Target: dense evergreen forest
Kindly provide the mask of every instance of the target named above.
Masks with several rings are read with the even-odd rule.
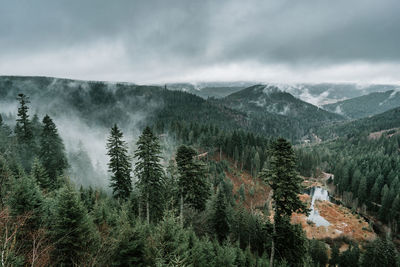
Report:
[[[0,93],[3,100],[15,102],[15,110],[0,115],[0,266],[291,266],[400,266],[398,253],[391,238],[400,232],[400,159],[400,136],[397,129],[400,117],[397,109],[369,118],[347,122],[333,122],[343,118],[324,111],[315,115],[309,124],[305,125],[275,114],[276,124],[265,124],[266,120],[252,115],[255,111],[225,105],[227,100],[204,100],[194,95],[159,87],[116,84],[112,90],[104,83],[83,83],[77,86],[66,80],[53,81],[47,78],[38,78],[24,86],[19,94],[15,94],[19,80],[3,78]],[[292,212],[308,214],[309,210],[299,197],[304,191],[301,176],[313,176],[319,170],[334,174],[330,180],[343,204],[365,215],[372,215],[391,228],[392,235],[384,235],[371,242],[358,244],[353,240],[347,240],[347,249],[339,251],[339,240],[325,240],[307,239],[302,227],[291,222]],[[94,187],[72,182],[71,161],[55,119],[63,111],[76,115],[93,127],[100,125],[109,129],[103,145],[107,150],[109,188]],[[253,180],[264,184],[273,191],[269,196],[271,205],[248,208],[243,205],[246,195],[242,189],[235,191],[231,180],[227,175],[231,170],[249,173]],[[300,139],[311,131],[317,133],[317,128],[327,140],[316,144],[292,146],[290,140],[300,144]],[[149,111],[144,120],[132,124],[132,115],[144,110]],[[50,101],[45,114],[36,101]],[[140,131],[139,137],[131,137],[130,123]],[[78,157],[83,171],[90,164]],[[316,107],[311,105],[303,112],[314,112]],[[294,100],[293,108],[304,104]],[[293,96],[282,94],[283,101]],[[303,119],[309,115],[297,112]],[[53,89],[40,91],[38,87]]]
[[[334,178],[332,182],[336,187],[337,194],[341,196],[345,205],[351,207],[355,210],[361,210],[364,214],[368,211],[375,215],[381,221],[388,224],[394,233],[398,234],[400,230],[400,176],[400,136],[397,129],[390,129],[386,131],[380,131],[369,134],[364,133],[351,135],[310,147],[299,151],[299,158],[302,159],[300,164],[302,173],[306,175],[311,175],[308,171],[312,165],[313,169],[320,168],[334,174]],[[391,115],[399,111],[399,108],[383,115]],[[388,116],[390,120],[394,117]],[[384,116],[379,116],[379,118],[384,118]]]

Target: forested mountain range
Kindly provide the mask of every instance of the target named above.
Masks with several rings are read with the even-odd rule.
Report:
[[[167,83],[166,85],[168,89],[186,92],[194,94],[206,99],[210,97],[221,98],[238,91],[253,85],[253,83],[247,82],[235,82],[231,83],[227,82],[221,82],[211,83],[198,83],[194,84],[188,83]]]
[[[367,117],[381,113],[394,108],[400,107],[400,91],[396,90],[390,90],[383,92],[376,92],[350,99],[330,104],[324,105],[323,108],[329,111],[337,113],[352,119]]]
[[[347,121],[334,123],[318,129],[317,134],[325,140],[327,140],[338,137],[349,136],[349,137],[357,135],[362,134],[366,136],[372,132],[375,132],[395,128],[400,127],[400,107],[394,108],[383,113],[375,115],[371,117],[359,119],[351,121]]]
[[[369,94],[375,92],[383,92],[393,90],[399,90],[400,87],[396,85],[384,84],[366,84],[344,83],[293,83],[289,84],[283,83],[260,83],[255,81],[253,82],[218,82],[212,83],[208,82],[200,83],[171,83],[167,84],[167,87],[172,90],[178,90],[192,93],[206,99],[209,97],[222,98],[246,88],[259,84],[280,88],[280,90],[291,94],[297,98],[317,106],[321,106]]]
[[[395,266],[400,261],[393,242],[400,231],[399,159],[400,147],[400,107],[368,118],[349,120],[301,100],[275,86],[254,85],[223,97],[204,99],[193,94],[158,86],[147,86],[123,83],[90,82],[42,77],[20,77],[2,76],[0,82],[0,239],[4,254],[3,261],[12,266],[43,264],[109,266],[111,260],[115,266],[154,266],[177,265],[210,266],[266,266],[275,259],[277,266],[358,266],[367,266],[384,261],[383,266]],[[351,210],[349,216],[370,216],[386,226],[393,235],[389,237],[384,233],[374,241],[352,238],[351,234],[319,240],[307,239],[301,226],[291,221],[292,212],[305,213],[310,200],[300,201],[299,195],[303,194],[303,179],[322,172],[333,174],[324,186],[331,188],[331,195]],[[300,143],[301,138],[317,135],[319,142]],[[278,208],[271,206],[271,188]],[[293,148],[288,141],[277,136],[283,136],[298,144]],[[14,242],[2,237],[13,234]],[[252,201],[263,193],[260,203]],[[374,233],[371,225],[364,230]],[[348,249],[339,252],[341,245]]]
[[[300,100],[287,93],[279,91],[276,87],[252,86],[223,98],[206,100],[195,95],[177,90],[169,90],[159,86],[149,86],[121,83],[114,83],[81,81],[43,77],[12,77],[2,76],[0,80],[0,90],[2,106],[2,112],[7,115],[8,104],[10,100],[14,100],[17,93],[23,93],[29,95],[33,101],[33,111],[41,113],[50,113],[56,117],[60,114],[78,117],[89,125],[99,125],[107,128],[113,123],[118,123],[125,126],[139,124],[148,119],[156,120],[162,124],[176,120],[189,122],[193,120],[215,124],[226,129],[233,129],[240,128],[255,133],[270,136],[283,136],[295,142],[308,135],[323,123],[343,119],[340,115],[327,112]],[[263,87],[271,89],[270,93],[263,93]]]
[[[245,113],[251,118],[253,122],[257,122],[256,128],[259,124],[262,127],[258,129],[259,133],[266,129],[273,131],[273,135],[280,135],[289,138],[294,142],[314,132],[316,128],[320,127],[325,124],[330,122],[344,120],[344,118],[340,115],[328,112],[313,105],[305,102],[284,91],[275,86],[255,85],[242,90],[216,101],[228,107]]]

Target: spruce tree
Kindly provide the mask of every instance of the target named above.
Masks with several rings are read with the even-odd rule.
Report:
[[[183,145],[178,148],[176,158],[179,175],[179,179],[178,184],[182,201],[186,204],[197,210],[202,211],[205,209],[206,203],[210,193],[210,187],[207,178],[205,169],[203,164],[199,161],[195,159],[196,152],[193,148]]]
[[[397,194],[392,204],[391,211],[391,216],[392,220],[391,221],[392,225],[392,229],[396,232],[399,232],[400,230],[400,194]]]
[[[33,138],[33,131],[29,117],[28,111],[29,109],[27,105],[28,104],[30,103],[29,99],[30,98],[23,94],[18,94],[17,100],[19,101],[20,105],[18,108],[17,118],[17,122],[15,130],[18,140],[20,143],[29,144],[32,142]]]
[[[54,246],[52,262],[56,265],[61,266],[77,266],[82,265],[85,260],[84,256],[90,252],[94,239],[93,224],[81,202],[76,191],[69,185],[59,190],[56,200],[55,214],[53,218],[53,223],[51,235]]]
[[[31,166],[31,162],[37,151],[34,140],[33,131],[31,123],[28,112],[29,109],[27,105],[30,103],[29,98],[23,94],[19,94],[17,98],[20,104],[18,108],[17,118],[17,122],[14,130],[17,138],[18,143],[17,147],[19,156],[21,163],[25,170],[29,170]]]
[[[382,204],[379,210],[379,219],[384,222],[386,223],[388,219],[388,214],[390,210],[391,204],[389,193],[389,189],[387,185],[385,183],[385,186],[383,187],[381,195],[382,195],[381,200],[381,204]]]
[[[361,179],[358,189],[358,197],[360,205],[366,201],[367,195],[367,183],[366,178],[364,175]]]
[[[153,133],[149,127],[146,127],[143,131],[137,142],[137,148],[134,155],[137,160],[135,167],[135,172],[138,178],[137,182],[143,199],[144,198],[146,205],[146,217],[148,223],[151,217],[158,220],[161,216],[161,210],[163,191],[163,179],[164,173],[160,163],[161,157],[160,155],[161,149],[158,138]],[[150,208],[152,210],[152,214],[150,215]]]
[[[42,122],[43,126],[42,132],[40,138],[40,146],[39,157],[44,168],[49,176],[51,182],[51,188],[57,188],[60,186],[58,180],[59,175],[61,175],[68,165],[65,153],[65,148],[61,138],[60,137],[56,126],[52,120],[49,115],[45,115]]]
[[[32,164],[31,176],[34,180],[40,187],[42,189],[47,190],[51,188],[51,181],[46,171],[43,166],[39,160],[40,159],[35,158],[34,161],[33,166]]]
[[[334,244],[332,245],[331,256],[329,260],[329,266],[331,267],[335,267],[339,263],[339,259],[340,255],[339,246],[336,244]]]
[[[12,133],[9,127],[5,124],[1,115],[0,113],[0,153],[4,153],[10,146],[10,141],[11,133]]]
[[[260,176],[273,190],[273,204],[275,213],[274,216],[274,225],[271,253],[271,260],[270,265],[273,266],[275,246],[283,251],[280,251],[281,255],[290,255],[293,249],[302,252],[300,248],[294,248],[290,246],[279,244],[279,242],[286,243],[287,239],[293,239],[293,244],[297,242],[302,243],[303,238],[297,228],[290,225],[290,218],[293,212],[307,213],[307,209],[306,204],[299,199],[298,195],[302,193],[302,180],[296,170],[296,164],[294,151],[290,143],[282,138],[280,138],[271,144],[270,155],[270,161],[268,169],[263,170]],[[278,236],[282,237],[286,235],[289,236],[286,240],[281,238],[277,239]],[[285,231],[292,231],[291,235]],[[297,258],[296,261],[301,261],[301,258]],[[275,245],[275,239],[277,242]],[[287,258],[286,260],[291,260]]]
[[[351,243],[348,249],[341,254],[339,260],[339,266],[358,267],[359,265],[360,251],[357,243]],[[391,266],[389,265],[379,265],[382,266]]]
[[[108,151],[107,155],[110,156],[110,160],[108,164],[109,170],[112,174],[111,179],[111,187],[113,191],[113,196],[118,199],[125,200],[129,198],[132,188],[131,173],[132,169],[126,143],[123,139],[123,134],[116,124],[112,127],[110,135],[107,141],[107,147]]]
[[[229,219],[228,218],[227,203],[223,191],[219,189],[214,203],[214,209],[212,219],[212,225],[213,227],[218,240],[221,243],[226,239],[230,231]]]
[[[10,207],[13,215],[27,215],[28,219],[27,223],[30,230],[39,229],[41,222],[41,209],[43,201],[42,195],[37,185],[33,179],[21,172],[18,178],[13,179],[10,194],[8,198],[8,204]]]

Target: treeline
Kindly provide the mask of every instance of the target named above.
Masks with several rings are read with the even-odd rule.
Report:
[[[178,142],[200,148],[201,150],[209,153],[211,157],[215,155],[218,161],[225,159],[232,160],[236,168],[240,170],[246,170],[255,178],[263,168],[267,167],[268,159],[268,150],[272,139],[267,138],[248,132],[239,129],[233,130],[224,130],[213,124],[202,124],[194,122],[189,123],[177,121],[166,123],[159,121],[154,126],[154,130],[159,133],[165,133],[171,135]]]

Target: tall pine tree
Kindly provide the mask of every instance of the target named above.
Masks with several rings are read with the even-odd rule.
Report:
[[[202,163],[195,159],[196,152],[193,148],[183,145],[178,148],[176,158],[179,175],[179,179],[178,184],[180,192],[181,197],[181,201],[200,211],[205,210],[206,202],[210,194],[210,187],[207,178],[205,169]]]
[[[30,120],[29,119],[29,115],[28,113],[29,107],[26,105],[30,103],[29,99],[30,98],[23,94],[18,94],[17,100],[19,101],[20,105],[18,108],[18,111],[17,116],[18,116],[16,125],[15,132],[20,143],[29,144],[32,142],[33,138],[33,131]]]
[[[34,180],[40,187],[42,189],[47,190],[51,188],[51,181],[46,171],[39,160],[36,158],[35,158],[33,163],[31,172],[31,176]]]
[[[40,139],[40,146],[39,157],[50,179],[52,188],[58,188],[60,185],[58,179],[59,175],[61,175],[68,165],[65,153],[65,148],[61,138],[60,137],[56,126],[52,119],[47,114],[43,119],[43,127]]]
[[[85,256],[90,252],[95,240],[95,234],[93,229],[93,223],[90,219],[78,196],[77,192],[69,185],[59,190],[56,200],[55,214],[53,219],[53,223],[51,235],[54,246],[52,263],[58,266],[81,266],[85,261]]]
[[[281,255],[290,255],[292,250],[299,250],[300,243],[302,243],[303,238],[297,228],[290,225],[290,218],[293,212],[307,213],[307,209],[306,204],[299,199],[298,195],[302,193],[301,177],[297,173],[296,168],[295,153],[290,143],[282,138],[280,138],[271,144],[270,156],[271,156],[269,167],[259,175],[273,190],[274,221],[272,244],[270,261],[270,265],[273,266],[274,259],[275,247],[285,251],[280,251]],[[286,240],[276,237],[289,236],[289,232],[293,232],[290,236],[294,239],[291,243],[296,245],[299,248],[292,247],[288,244],[282,245]],[[301,262],[301,258],[297,257],[296,263]]]
[[[218,240],[221,243],[226,239],[230,231],[230,227],[229,223],[227,206],[227,202],[224,193],[220,188],[217,193],[216,198],[214,204],[214,208],[213,215],[211,219],[211,222]]]
[[[131,172],[132,170],[130,159],[128,153],[126,142],[121,138],[123,138],[123,134],[116,124],[112,127],[110,135],[107,141],[107,147],[108,151],[107,155],[110,156],[110,161],[108,164],[109,170],[112,174],[111,179],[111,187],[113,190],[113,194],[115,198],[124,200],[128,199],[132,190]]]
[[[143,199],[146,204],[146,216],[147,222],[150,222],[150,217],[156,220],[161,217],[163,188],[163,179],[164,173],[160,162],[161,158],[160,154],[161,150],[158,138],[153,133],[149,127],[146,127],[143,131],[137,142],[137,148],[134,155],[137,160],[135,167],[135,172],[138,178],[137,182]],[[152,210],[152,214],[150,214],[150,210]]]
[[[17,118],[17,122],[14,130],[18,141],[18,153],[21,160],[22,166],[26,169],[24,170],[29,170],[31,165],[32,160],[37,152],[37,148],[34,141],[33,131],[31,123],[28,112],[29,108],[28,105],[30,102],[28,97],[23,94],[19,94],[17,98],[20,104],[18,108]]]

